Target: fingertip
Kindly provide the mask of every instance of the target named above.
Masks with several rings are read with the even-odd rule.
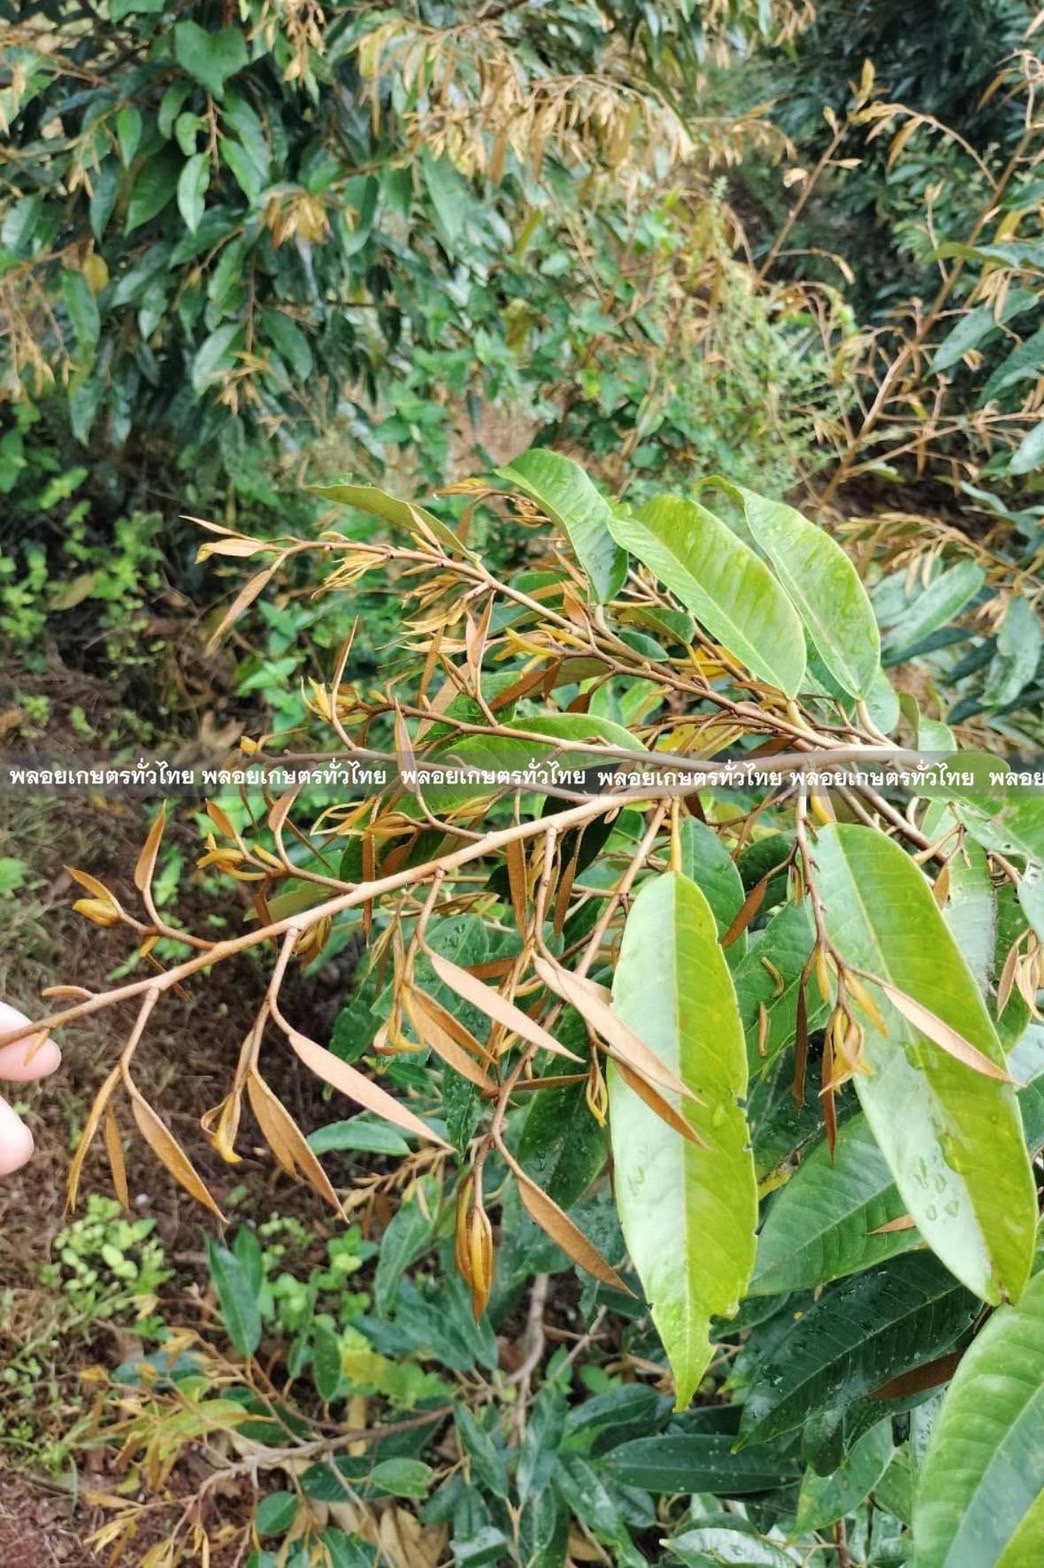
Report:
[[[62,1060],[61,1050],[55,1041],[48,1037],[42,1043],[31,1055],[29,1065],[40,1077],[49,1075],[56,1071]]]
[[[34,1151],[34,1140],[30,1130],[5,1101],[0,1101],[0,1177],[12,1174],[28,1162]]]
[[[0,1048],[0,1079],[19,1082],[29,1082],[46,1076],[54,1072],[61,1063],[61,1053],[57,1044],[49,1037],[37,1044],[32,1036]]]

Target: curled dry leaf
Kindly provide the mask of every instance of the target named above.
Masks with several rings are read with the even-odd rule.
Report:
[[[405,1009],[419,1041],[430,1048],[453,1070],[487,1094],[494,1094],[496,1086],[474,1059],[449,1033],[433,1010],[428,1007],[428,998],[422,993],[405,988],[403,994]]]
[[[1006,1071],[995,1063],[948,1024],[915,999],[878,977],[868,976],[885,994],[898,1011],[918,1030],[953,1057],[983,1075],[1007,1083],[1014,1081]]]
[[[251,1071],[246,1078],[247,1095],[259,1126],[278,1164],[291,1177],[303,1177],[316,1192],[340,1213],[341,1204],[320,1162],[293,1118],[261,1076]]]
[[[133,879],[135,887],[144,894],[151,885],[156,862],[166,822],[166,809],[163,805],[151,826],[136,863]]]
[[[547,987],[575,1008],[598,1035],[612,1058],[659,1088],[693,1100],[698,1097],[664,1063],[658,1055],[613,1011],[600,987],[584,977],[578,976],[539,954],[533,961],[537,975]]]
[[[355,1068],[294,1029],[288,1027],[286,1031],[295,1054],[317,1076],[360,1105],[402,1129],[446,1149],[450,1148],[445,1140],[403,1104]]]
[[[238,1082],[218,1105],[203,1113],[200,1119],[202,1128],[215,1150],[227,1164],[235,1165],[243,1162],[234,1148],[240,1122],[242,1105],[242,1087]]]
[[[529,1043],[578,1063],[581,1059],[566,1048],[522,1010],[495,990],[479,981],[466,970],[438,954],[426,949],[426,954],[437,976],[465,1001],[469,1002],[490,1018]]]
[[[124,1078],[130,1097],[132,1113],[139,1130],[147,1143],[161,1163],[187,1192],[222,1223],[226,1220],[212,1196],[180,1144],[126,1074]]]

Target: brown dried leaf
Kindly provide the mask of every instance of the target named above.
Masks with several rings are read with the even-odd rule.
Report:
[[[206,650],[209,654],[214,651],[224,634],[245,610],[257,599],[274,575],[281,561],[277,560],[249,579],[240,590],[214,630],[207,639]]]
[[[533,961],[539,978],[550,989],[576,1009],[602,1040],[612,1059],[627,1066],[660,1088],[691,1099],[697,1098],[693,1091],[680,1080],[651,1048],[613,1012],[600,987],[539,955]]]
[[[880,987],[899,1012],[916,1028],[953,1057],[983,1075],[1007,1083],[1015,1082],[1002,1067],[998,1066],[948,1024],[915,999],[878,977],[869,976],[873,983]]]
[[[799,980],[796,1008],[794,1069],[792,1095],[798,1107],[803,1107],[805,1103],[805,1081],[807,1068],[808,1044],[806,976],[804,972]]]
[[[234,840],[238,837],[234,826],[227,814],[216,802],[208,800],[205,804],[206,813],[224,837]]]
[[[578,1265],[601,1282],[628,1295],[633,1294],[622,1279],[589,1240],[547,1194],[542,1191],[514,1162],[509,1162],[518,1182],[522,1201],[532,1218]]]
[[[295,1053],[313,1073],[352,1100],[404,1130],[446,1149],[450,1146],[407,1107],[352,1066],[292,1028],[287,1028],[288,1038]]]
[[[757,882],[747,895],[739,911],[720,940],[720,946],[725,950],[745,931],[758,912],[764,899],[769,880],[780,869],[776,867],[771,870]]]
[[[871,1393],[869,1397],[876,1399],[889,1399],[906,1398],[949,1382],[956,1371],[964,1351],[957,1351],[949,1353],[913,1370],[901,1374],[889,1380]]]
[[[300,784],[296,784],[275,801],[268,813],[268,825],[273,834],[278,834],[284,823],[290,808],[299,794],[302,787]]]
[[[440,955],[426,949],[426,955],[439,978],[466,1001],[479,1008],[486,1016],[532,1044],[575,1062],[580,1060],[523,1011],[497,991],[485,985],[466,970]]]
[[[104,1141],[117,1198],[124,1211],[130,1211],[130,1201],[126,1169],[118,1126],[112,1106],[109,1104],[106,1109],[104,1127]]]
[[[997,1005],[997,1014],[998,1018],[1002,1017],[1011,995],[1013,989],[1019,961],[1021,939],[1019,937],[1009,950],[1004,963],[998,984]]]
[[[527,929],[527,909],[528,893],[526,860],[524,846],[520,840],[514,839],[506,846],[505,855],[511,895],[512,905],[517,931],[524,936]]]
[[[72,1159],[67,1179],[67,1207],[71,1210],[75,1208],[82,1169],[87,1153],[100,1125],[116,1086],[120,1079],[120,1069],[118,1065],[112,1070],[99,1089],[95,1097]]]
[[[428,1046],[456,1072],[485,1093],[494,1094],[496,1086],[473,1058],[442,1026],[441,1022],[427,1006],[428,999],[423,994],[404,987],[403,998],[407,1014],[420,1043]]]
[[[124,1076],[131,1100],[132,1113],[140,1132],[160,1162],[189,1194],[224,1224],[225,1218],[180,1144],[129,1078]]]
[[[707,1146],[694,1126],[651,1085],[621,1061],[615,1061],[615,1067],[629,1087],[668,1125],[686,1139],[701,1147]]]
[[[247,1075],[246,1085],[249,1101],[261,1131],[281,1168],[292,1177],[301,1174],[318,1194],[341,1213],[341,1204],[320,1161],[308,1144],[303,1133],[285,1107],[260,1075],[252,1072]]]
[[[94,896],[118,908],[118,903],[115,897],[103,883],[90,874],[66,865],[64,869],[76,882]]]
[[[135,887],[144,894],[150,886],[166,822],[166,809],[164,804],[160,810],[150,829],[136,863],[133,878]]]
[[[908,1214],[904,1214],[868,1232],[869,1235],[882,1235],[902,1232],[916,1228],[916,1221]]]

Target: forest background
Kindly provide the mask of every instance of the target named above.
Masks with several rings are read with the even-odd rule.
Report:
[[[889,0],[618,0],[370,6],[305,0],[58,0],[0,6],[0,754],[215,765],[275,734],[305,749],[323,729],[334,671],[373,701],[377,736],[431,645],[403,608],[409,562],[319,595],[329,561],[285,546],[331,530],[359,548],[396,538],[406,501],[536,593],[550,537],[564,534],[591,578],[572,505],[632,509],[719,475],[743,492],[790,503],[843,546],[869,593],[886,675],[861,701],[876,734],[967,745],[1040,766],[1044,295],[1043,15],[1018,0],[912,7]],[[807,1246],[859,1220],[865,1249],[761,1282],[726,1329],[688,1415],[672,1414],[671,1375],[641,1299],[596,1279],[553,1219],[550,1241],[493,1154],[498,1275],[478,1302],[474,1253],[461,1258],[459,1215],[477,1226],[474,1187],[368,1111],[352,1119],[291,1062],[273,1072],[274,1093],[353,1199],[340,1226],[303,1181],[310,1158],[258,1119],[241,1171],[199,1134],[267,988],[260,968],[226,979],[216,970],[145,1042],[136,1070],[184,1147],[173,1152],[143,1110],[77,1165],[86,1211],[64,1214],[67,1169],[115,1058],[111,1025],[85,1024],[57,1087],[27,1097],[39,1158],[0,1200],[0,1540],[12,1561],[78,1566],[91,1541],[147,1568],[192,1561],[231,1565],[676,1563],[1011,1566],[1031,1559],[1041,1521],[970,1543],[913,1527],[920,1472],[951,1374],[1012,1311],[922,1250],[918,1301],[888,1317],[917,1233],[856,1116],[847,1168],[874,1176]],[[247,808],[93,794],[0,801],[0,994],[33,1014],[56,982],[113,986],[142,972],[104,901],[146,873],[164,934],[150,961],[174,963],[180,930],[239,931]],[[1005,1046],[1039,1067],[1040,836],[1001,842],[985,834],[965,868],[994,913],[983,983]],[[598,1077],[550,1089],[506,1150],[637,1289],[607,1191]],[[786,874],[803,836],[745,844],[725,799],[676,832],[670,867],[717,886],[727,955],[786,913]],[[283,1010],[352,1063],[389,1010],[356,913],[297,954]],[[775,981],[745,1020],[765,1096],[757,1178],[765,1201],[826,1147],[819,1097],[801,1107],[772,1062],[800,1039],[821,1063],[827,1016],[800,1019],[787,970],[788,1021],[771,1034]],[[613,742],[652,714],[647,664],[679,635],[677,592],[628,631],[630,655],[597,695],[582,670],[558,701]],[[812,1306],[853,1328],[842,1364],[810,1362],[803,1432],[764,1393],[784,1332]],[[446,1061],[401,1055],[386,1081],[444,1112]],[[470,972],[504,954],[468,913],[441,954]],[[583,467],[566,496],[518,456],[545,447]],[[501,867],[501,903],[520,926],[540,869]],[[629,864],[633,821],[572,869]],[[759,1443],[732,1451],[752,1388],[768,1400]],[[459,1098],[446,1133],[465,1163],[480,1122]],[[205,1182],[233,1226],[221,1231],[184,1198]],[[1012,1449],[1032,1484],[1040,1410]],[[375,873],[362,849],[337,874],[353,884]],[[86,923],[66,907],[83,890],[101,900]],[[1021,1103],[1030,1157],[1040,1157],[1031,1104]],[[279,571],[255,575],[258,540]],[[467,659],[494,625],[469,630]]]

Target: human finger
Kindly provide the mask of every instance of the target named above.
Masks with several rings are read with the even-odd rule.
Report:
[[[33,1137],[29,1129],[20,1119],[6,1100],[0,1098],[0,1178],[15,1172],[31,1158],[34,1147]]]
[[[39,1035],[29,1035],[0,1049],[0,1078],[18,1082],[31,1081],[45,1076],[55,1071],[61,1060],[61,1053],[55,1042],[48,1038],[40,1042]],[[27,1015],[0,1001],[0,1036],[28,1023]]]

